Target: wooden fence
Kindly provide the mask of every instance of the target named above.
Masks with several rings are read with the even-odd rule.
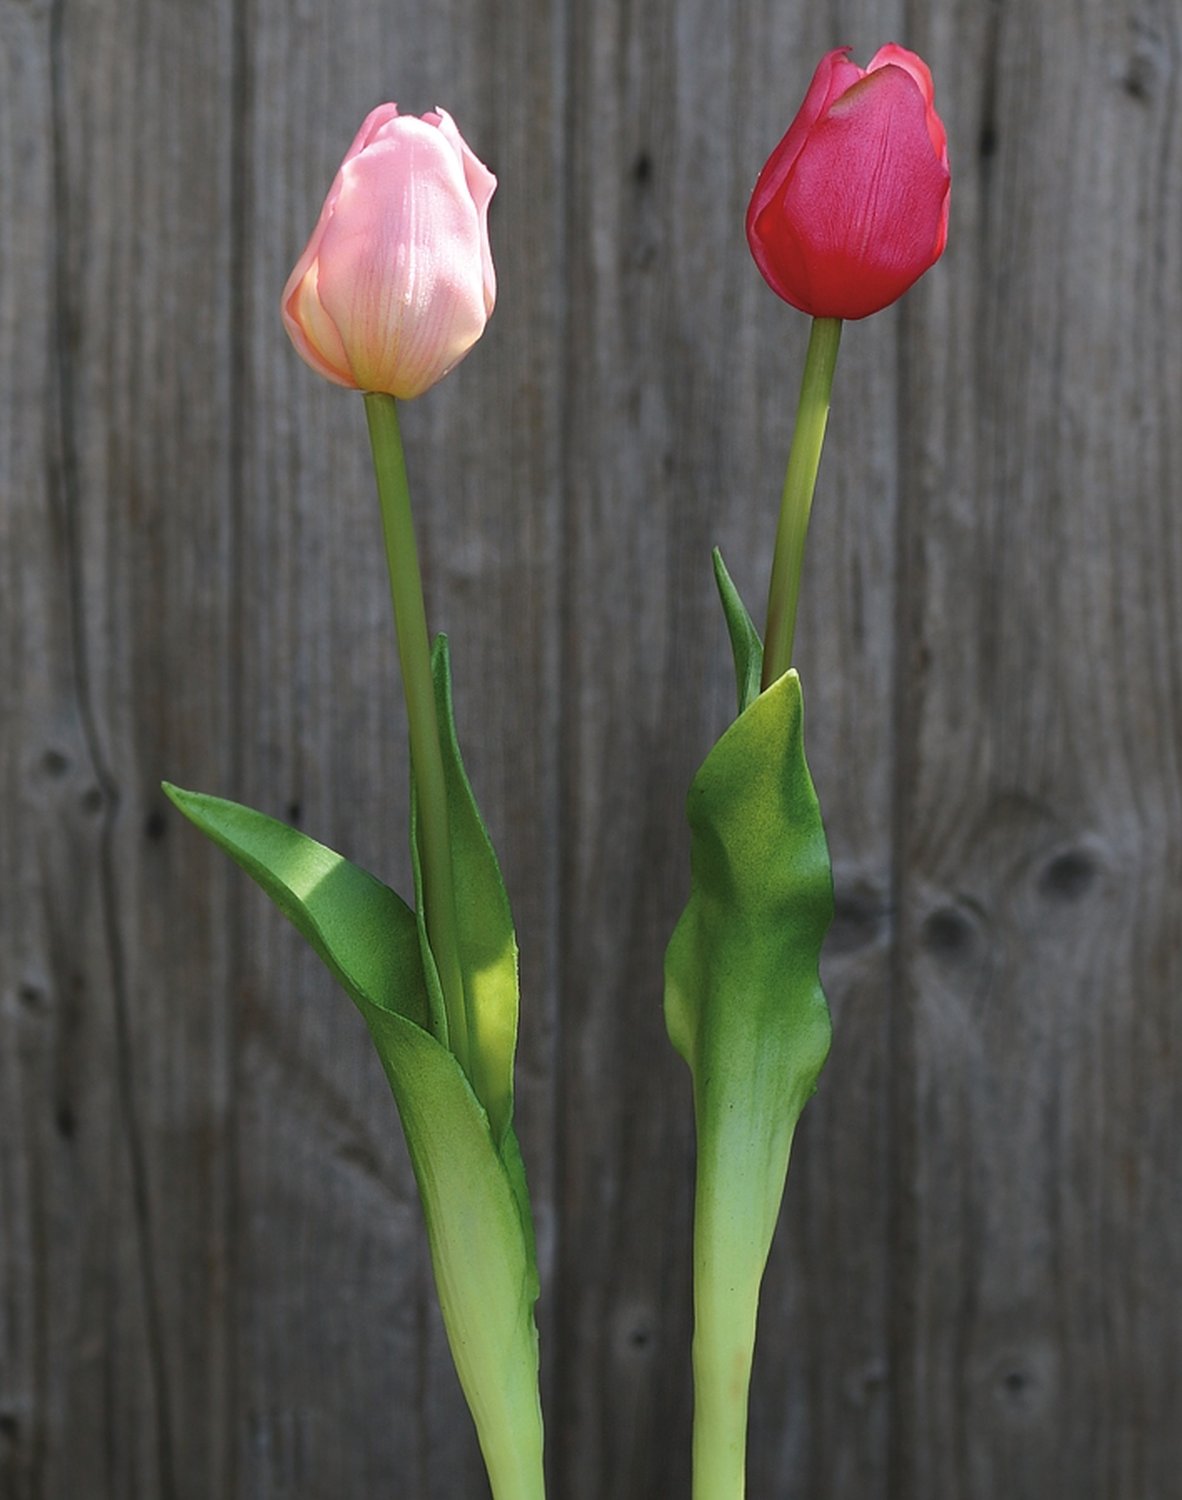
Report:
[[[501,180],[492,221],[501,297],[488,334],[458,373],[405,414],[433,625],[453,638],[461,735],[512,894],[525,956],[518,1115],[539,1219],[547,1438],[557,1500],[664,1500],[688,1493],[691,1122],[688,1076],[662,1031],[660,956],[688,884],[683,789],[731,708],[730,659],[708,565],[715,542],[752,600],[763,588],[807,322],[776,301],[749,262],[741,228],[748,190],[826,48],[903,40],[932,61],[955,170],[948,256],[897,309],[846,330],[809,554],[799,642],[811,754],[834,854],[838,913],[825,956],[836,1049],[803,1126],[765,1293],[752,1415],[751,1496],[779,1500],[1172,1500],[1182,1466],[1180,1100],[1182,941],[1182,16],[1173,0],[867,0],[818,7],[778,0],[333,0],[0,0],[0,1458],[2,1500],[456,1500],[486,1491],[434,1306],[417,1203],[393,1109],[359,1019],[260,894],[166,806],[161,776],[273,810],[407,888],[404,734],[361,402],[314,379],[286,345],[277,297],[359,118],[379,100],[448,108]]]

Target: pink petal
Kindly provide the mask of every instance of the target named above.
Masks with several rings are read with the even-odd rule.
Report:
[[[480,226],[459,159],[438,128],[409,116],[385,124],[380,137],[344,166],[337,211],[326,226],[319,246],[319,295],[325,311],[339,331],[354,379],[362,389],[383,390],[407,399],[424,391],[452,367],[478,338],[486,320]]]

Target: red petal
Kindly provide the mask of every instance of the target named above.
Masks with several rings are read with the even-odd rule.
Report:
[[[769,202],[778,197],[807,139],[809,131],[833,100],[862,78],[862,70],[847,60],[848,46],[830,51],[819,62],[803,102],[788,130],[766,162],[756,183],[747,213],[747,231],[753,255],[766,276],[758,244],[751,234],[755,219]]]
[[[919,87],[925,101],[927,129],[938,158],[947,166],[947,145],[945,128],[935,109],[934,98],[934,84],[930,70],[924,60],[914,53],[894,43],[890,43],[879,49],[868,65],[866,71],[867,75],[889,64],[901,68],[913,78]]]
[[[786,299],[816,316],[862,318],[894,301],[934,262],[941,250],[949,182],[948,170],[935,154],[926,119],[926,101],[911,72],[887,63],[839,97],[809,133],[779,202],[767,204],[754,227],[760,241],[773,245],[775,268],[792,281]]]

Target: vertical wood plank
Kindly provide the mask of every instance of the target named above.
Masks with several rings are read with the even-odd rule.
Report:
[[[162,812],[157,780],[198,760],[224,767],[228,734],[223,595],[204,578],[225,562],[230,473],[219,453],[228,410],[228,153],[220,122],[230,94],[227,7],[56,4],[3,7],[3,343],[6,702],[5,769],[4,1021],[5,1309],[13,1309],[3,1352],[0,1488],[17,1496],[178,1497],[226,1490],[224,977],[228,957],[218,922],[222,879],[205,852],[175,842]]]
[[[546,5],[525,5],[501,17],[472,3],[393,7],[366,2],[315,12],[265,2],[250,11],[248,45],[247,304],[249,393],[244,428],[242,795],[299,824],[407,891],[407,753],[388,592],[361,400],[320,383],[292,352],[278,320],[278,296],[361,117],[386,98],[417,114],[441,104],[502,181],[490,215],[499,303],[485,338],[444,384],[402,412],[432,627],[451,633],[459,726],[469,771],[505,870],[521,941],[523,996],[517,1116],[537,1215],[545,1281],[554,1233],[551,1207],[557,772],[554,615],[558,584],[558,239],[556,25]],[[249,958],[244,978],[240,1145],[242,1493],[348,1496],[388,1490],[424,1499],[485,1492],[481,1464],[438,1319],[417,1198],[389,1093],[359,1019],[264,901],[244,896]]]
[[[69,607],[73,595],[61,496],[46,456],[57,452],[57,282],[55,274],[54,32],[49,6],[3,12],[0,132],[0,256],[7,273],[0,281],[0,376],[9,415],[0,431],[0,508],[6,725],[23,724],[22,736],[5,729],[2,843],[3,991],[0,1100],[4,1144],[0,1185],[4,1299],[0,1335],[0,1481],[16,1500],[28,1500],[83,1461],[100,1474],[103,1370],[62,1356],[74,1324],[102,1325],[104,1309],[86,1296],[86,1241],[94,1233],[106,1240],[115,1279],[135,1254],[124,1235],[111,1242],[128,1197],[104,1203],[102,1190],[69,1200],[78,1148],[60,1126],[78,1119],[77,1076],[64,1064],[71,1048],[88,1045],[99,1058],[110,1052],[110,1016],[99,1010],[80,1038],[79,993],[104,955],[94,875],[97,845],[94,816],[83,816],[80,801],[93,785],[78,708]],[[100,1166],[117,1154],[111,1092],[91,1089],[86,1151]],[[86,1414],[54,1467],[50,1444],[61,1437],[70,1371],[75,1399]],[[143,1351],[143,1331],[128,1320],[124,1327],[126,1358],[133,1364]]]
[[[1180,1099],[1171,1059],[1177,1043],[1179,838],[1179,530],[1176,511],[1182,354],[1175,336],[1182,308],[1178,14],[1171,6],[917,7],[920,34],[945,85],[959,162],[948,270],[911,302],[906,347],[906,640],[900,831],[904,913],[898,1107],[910,1148],[901,1190],[900,1395],[894,1481],[900,1496],[1135,1497],[1170,1493],[1177,1477],[1179,1320],[1176,1167]]]
[[[665,1038],[661,1014],[662,952],[688,888],[684,795],[696,766],[734,712],[729,652],[710,572],[710,544],[720,542],[755,614],[760,617],[807,325],[765,288],[747,254],[742,220],[758,168],[787,126],[820,54],[833,44],[832,17],[795,18],[768,4],[576,8],[572,25],[571,274],[576,321],[570,353],[567,693],[564,1044],[564,1234],[560,1492],[574,1496],[662,1496],[688,1489],[692,1128],[688,1078]],[[885,1493],[888,1260],[882,1248],[889,1208],[886,1064],[890,973],[891,753],[896,420],[894,323],[850,331],[812,544],[800,656],[809,702],[809,745],[835,849],[841,917],[825,968],[840,1028],[833,1062],[802,1131],[764,1301],[752,1419],[752,1492],[862,1496]],[[869,4],[843,21],[864,60],[896,25],[895,10]]]
[[[683,572],[695,552],[704,583],[708,540],[692,464],[712,423],[708,375],[682,322],[675,216],[677,141],[669,116],[681,64],[671,11],[659,6],[573,7],[570,33],[571,107],[568,130],[570,322],[565,467],[568,500],[563,632],[564,816],[562,1101],[562,1240],[558,1292],[563,1383],[559,1390],[557,1490],[571,1497],[676,1493],[686,1490],[689,1136],[684,1072],[668,1047],[661,1022],[661,946],[677,909],[681,789],[688,779],[703,700],[685,671],[693,662],[688,633],[707,617],[708,601]],[[658,349],[677,359],[683,378],[674,382]],[[680,1095],[682,1112],[666,1107]]]

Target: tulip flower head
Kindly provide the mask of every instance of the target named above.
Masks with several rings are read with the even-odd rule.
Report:
[[[920,57],[892,43],[880,49],[864,71],[847,59],[848,47],[829,52],[820,62],[799,112],[760,174],[747,212],[746,229],[751,252],[764,278],[781,298],[812,317],[858,319],[884,308],[904,293],[942,254],[947,236],[950,179],[945,129],[935,110],[931,73]]]
[[[287,282],[282,299],[283,322],[299,354],[318,373],[341,386],[408,399],[423,393],[452,369],[480,337],[494,306],[496,287],[486,217],[497,180],[468,147],[450,116],[440,109],[420,117],[400,116],[393,103],[379,106],[364,121],[335,178],[313,234]]]

